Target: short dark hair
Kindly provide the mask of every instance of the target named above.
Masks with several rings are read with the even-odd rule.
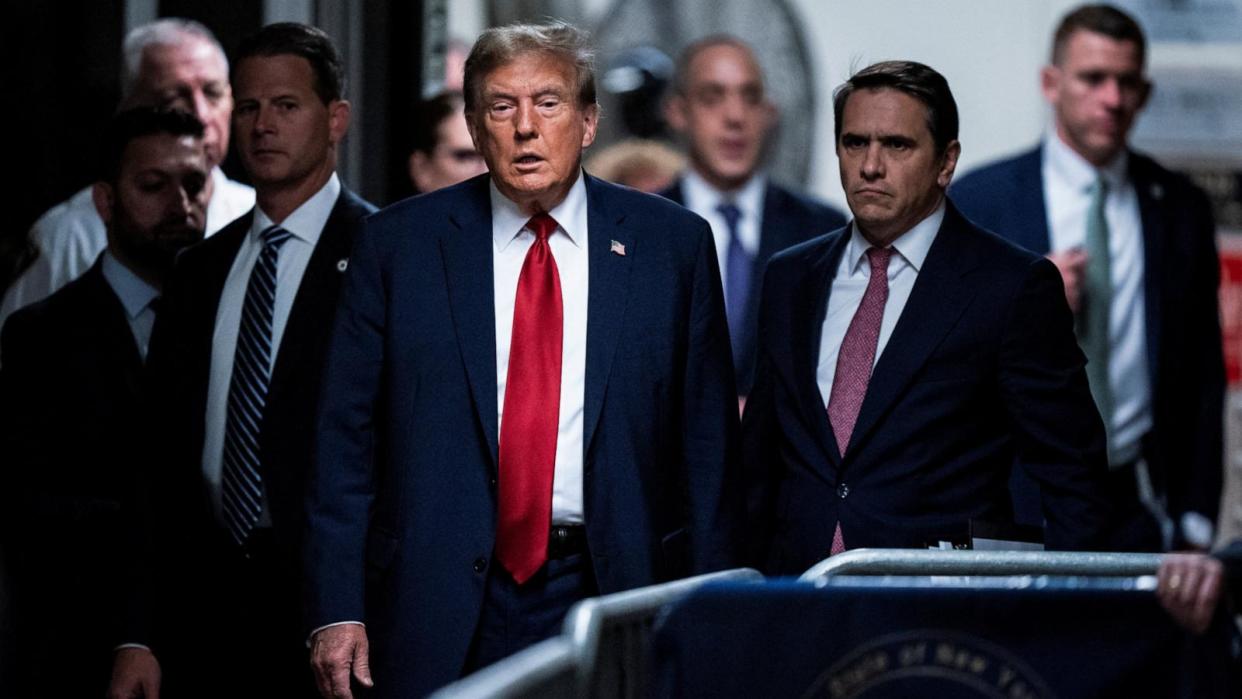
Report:
[[[698,54],[710,48],[721,46],[729,46],[743,51],[749,55],[759,71],[761,82],[763,78],[763,72],[753,48],[743,40],[733,35],[725,33],[719,33],[702,37],[685,46],[679,53],[675,61],[673,77],[671,85],[673,92],[679,95],[686,95],[688,77],[690,65]]]
[[[560,21],[542,25],[516,24],[488,29],[476,41],[465,63],[463,89],[465,111],[472,114],[482,96],[484,78],[494,70],[526,53],[544,53],[558,56],[574,68],[578,103],[581,108],[596,104],[596,89],[594,75],[594,52],[590,47],[588,33],[569,24]]]
[[[346,83],[341,58],[331,38],[319,28],[299,23],[287,22],[267,25],[243,40],[238,50],[233,71],[245,59],[258,56],[267,57],[282,55],[292,55],[302,57],[310,64],[315,76],[314,90],[325,105],[333,101],[342,99],[345,93]]]
[[[421,102],[415,116],[411,141],[411,152],[420,152],[431,155],[439,141],[439,126],[465,107],[462,92],[448,90],[439,93],[432,97]]]
[[[1105,4],[1090,4],[1081,6],[1067,14],[1061,21],[1054,34],[1050,59],[1053,65],[1059,64],[1063,57],[1065,45],[1073,34],[1080,30],[1087,31],[1107,36],[1117,41],[1132,41],[1137,45],[1140,65],[1145,62],[1146,44],[1144,33],[1135,19],[1118,8]]]
[[[128,145],[136,139],[155,134],[168,134],[176,137],[189,136],[201,140],[205,127],[196,116],[181,110],[147,106],[128,109],[113,116],[107,128],[100,165],[100,180],[115,183],[119,174],[124,153]]]
[[[833,97],[834,119],[834,140],[840,140],[844,107],[850,95],[861,89],[872,90],[886,88],[900,91],[922,102],[925,108],[927,125],[933,139],[937,153],[943,153],[950,143],[958,138],[959,118],[957,106],[946,79],[939,73],[925,64],[912,61],[886,61],[871,65],[856,72],[843,84],[835,89]]]

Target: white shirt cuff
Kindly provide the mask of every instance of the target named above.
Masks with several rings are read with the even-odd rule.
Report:
[[[355,624],[361,626],[365,629],[365,625],[363,622],[350,620],[347,620],[323,625],[311,631],[306,642],[307,647],[309,648],[316,634],[328,628],[348,624]]]
[[[1197,512],[1189,511],[1183,514],[1180,521],[1181,533],[1186,542],[1198,548],[1205,549],[1210,548],[1214,534],[1214,525],[1207,517]]]

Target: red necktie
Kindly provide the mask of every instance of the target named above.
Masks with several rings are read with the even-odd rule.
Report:
[[[547,213],[534,216],[526,225],[537,236],[524,261],[517,286],[499,448],[499,507],[496,558],[520,585],[536,573],[546,559],[551,519],[551,501],[559,419],[563,323],[562,296],[558,271],[548,241],[558,225]]]
[[[870,277],[864,294],[841,343],[827,412],[840,452],[844,455],[862,405],[873,368],[879,333],[889,290],[888,286],[887,269],[892,253],[891,248],[880,249],[871,247],[866,252],[870,265]],[[838,521],[831,548],[831,556],[845,551],[842,532]]]

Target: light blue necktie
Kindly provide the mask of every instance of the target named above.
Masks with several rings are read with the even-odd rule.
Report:
[[[1109,374],[1110,356],[1110,324],[1112,289],[1108,223],[1105,214],[1105,205],[1108,194],[1108,183],[1103,177],[1099,177],[1093,187],[1087,218],[1085,246],[1088,258],[1085,275],[1082,301],[1077,327],[1080,345],[1088,359],[1087,374],[1091,392],[1102,417],[1111,448],[1113,404]]]
[[[725,218],[730,236],[726,255],[726,267],[725,305],[734,360],[740,362],[741,342],[750,289],[753,266],[753,259],[741,243],[739,232],[739,222],[742,214],[738,207],[731,203],[726,202],[719,205],[716,210]]]

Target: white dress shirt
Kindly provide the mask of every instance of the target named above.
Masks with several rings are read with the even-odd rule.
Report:
[[[827,312],[822,328],[817,370],[817,382],[825,409],[829,402],[840,348],[850,323],[860,304],[869,281],[871,271],[866,252],[872,246],[860,233],[855,222],[850,223],[850,236],[832,281]],[[945,213],[943,200],[936,210],[894,241],[890,246],[894,251],[887,268],[889,291],[882,318],[873,365],[878,362],[909,298],[914,284],[941,226]]]
[[[160,297],[160,291],[121,263],[106,249],[102,254],[101,272],[109,285],[120,301],[125,311],[127,320],[141,357],[145,361],[156,314],[151,304]]]
[[[256,205],[252,224],[235,257],[221,293],[213,335],[209,384],[207,397],[202,467],[216,515],[220,517],[222,462],[228,397],[244,300],[252,270],[263,248],[262,232],[275,222]],[[307,265],[341,190],[338,176],[334,172],[325,185],[279,224],[292,235],[279,249],[273,316],[269,369],[275,365],[285,327]],[[259,526],[270,526],[266,495]]]
[[[1104,215],[1108,224],[1112,288],[1109,324],[1109,380],[1113,404],[1112,416],[1104,416],[1110,427],[1109,455],[1114,464],[1130,463],[1141,454],[1141,438],[1151,429],[1150,383],[1147,368],[1144,277],[1144,247],[1138,199],[1133,184],[1128,178],[1128,155],[1125,150],[1109,165],[1097,170],[1052,133],[1044,139],[1042,170],[1051,251],[1060,252],[1083,247],[1086,240],[1086,227],[1093,187],[1098,177],[1103,177],[1109,186]]]
[[[36,259],[9,287],[0,306],[0,328],[10,314],[18,309],[41,300],[83,274],[96,260],[107,244],[105,225],[93,205],[92,186],[88,186],[46,212],[32,225],[28,239],[40,250]],[[211,235],[253,207],[255,199],[254,189],[228,179],[218,167],[212,171],[213,191],[206,212],[206,236]]]
[[[561,387],[552,504],[552,522],[556,524],[579,524],[583,522],[583,421],[585,389],[588,277],[588,223],[586,189],[580,173],[565,199],[548,213],[559,225],[549,238],[549,245],[556,264],[562,291],[563,327]],[[492,184],[490,190],[492,214],[498,427],[502,430],[505,393],[518,280],[527,252],[535,241],[534,233],[525,227],[529,217]]]
[[[754,175],[741,187],[731,192],[722,192],[711,185],[692,169],[688,169],[682,177],[682,189],[685,207],[707,220],[712,230],[722,281],[722,288],[728,288],[727,256],[731,234],[726,219],[717,208],[722,204],[731,203],[739,209],[738,238],[745,251],[753,258],[758,254],[761,240],[762,220],[766,177],[761,174]]]

